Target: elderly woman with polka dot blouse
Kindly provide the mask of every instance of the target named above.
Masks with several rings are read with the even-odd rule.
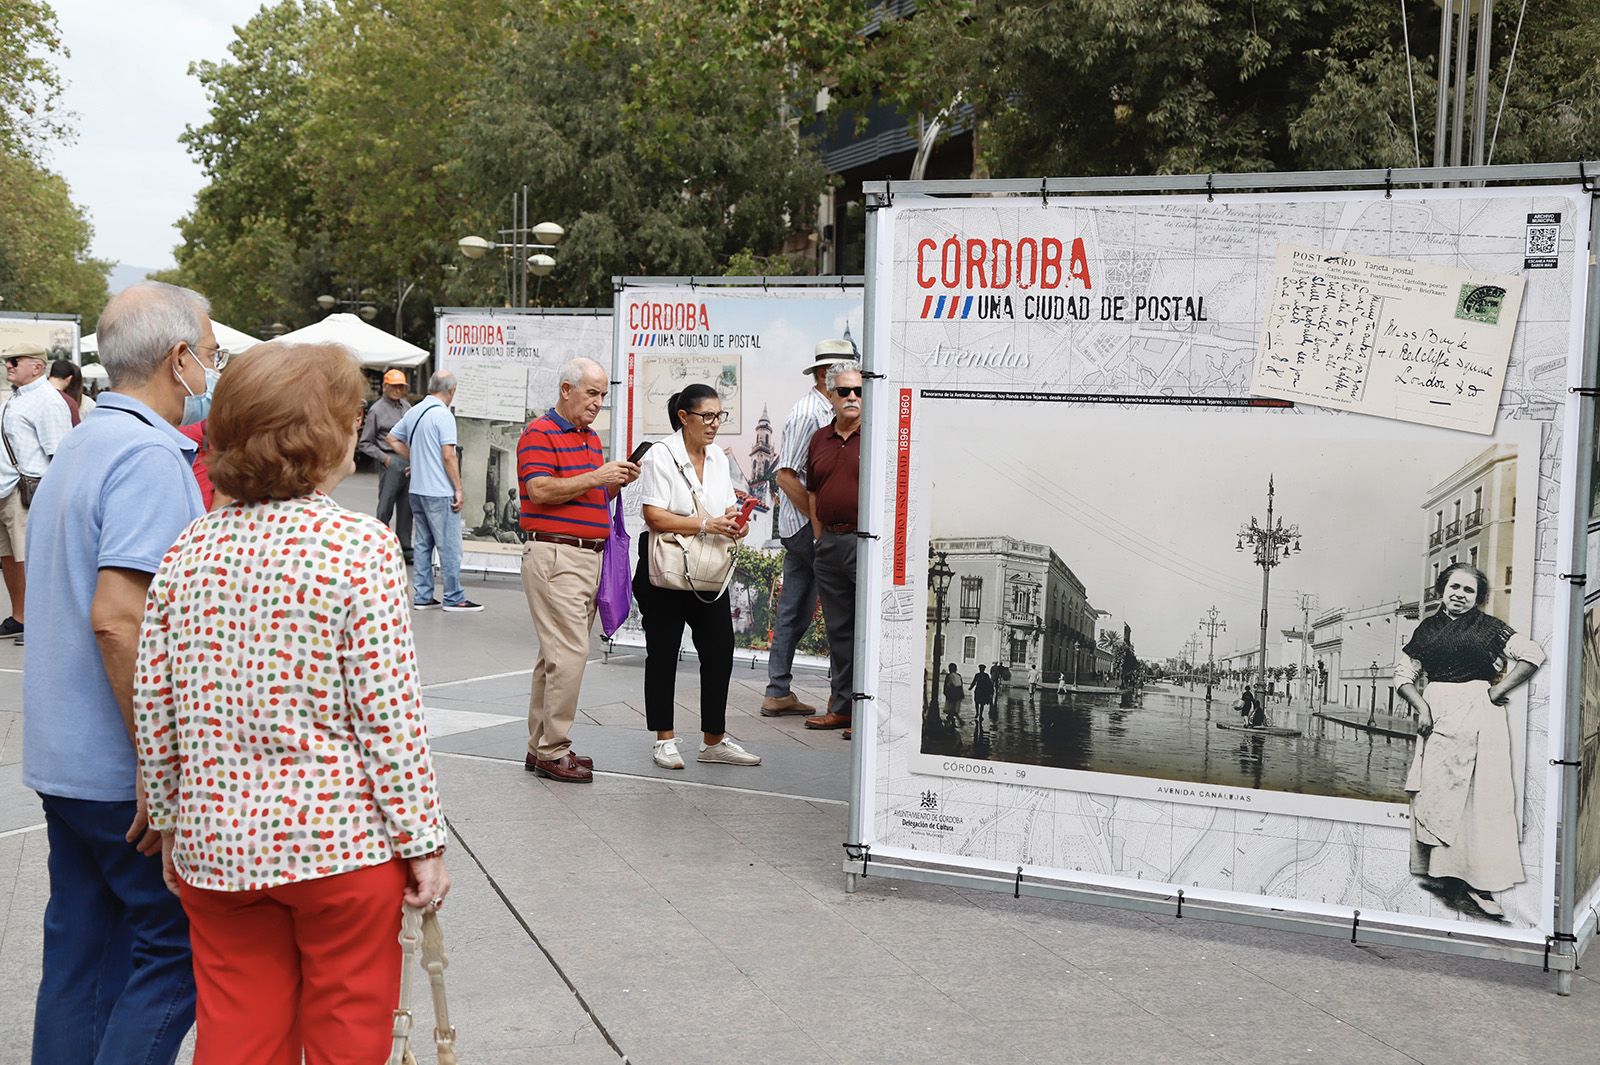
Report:
[[[399,985],[401,903],[439,906],[450,888],[443,861],[445,831],[422,715],[401,546],[376,518],[346,510],[326,494],[350,473],[367,388],[355,359],[344,347],[269,343],[233,360],[217,386],[208,426],[213,481],[235,501],[194,521],[169,551],[149,587],[136,678],[135,710],[142,779],[151,827],[162,831],[166,877],[189,917],[198,995],[195,1065],[300,1063],[369,1065],[386,1059]]]

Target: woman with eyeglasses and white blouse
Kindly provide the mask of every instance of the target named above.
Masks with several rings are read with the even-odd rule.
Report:
[[[731,675],[734,641],[729,592],[725,590],[708,603],[701,592],[656,587],[649,580],[649,535],[641,536],[633,589],[648,644],[645,678],[647,728],[655,733],[653,762],[666,769],[684,769],[673,725],[678,653],[686,624],[700,661],[702,738],[697,761],[742,766],[758,765],[761,759],[726,734],[726,704]],[[693,383],[668,401],[669,423],[677,430],[644,454],[639,486],[643,517],[650,534],[674,533],[742,540],[750,528],[740,520],[726,452],[713,442],[726,416],[716,389]]]

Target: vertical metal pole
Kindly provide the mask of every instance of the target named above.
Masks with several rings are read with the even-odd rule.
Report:
[[[1449,95],[1447,89],[1451,75],[1451,45],[1455,0],[1440,0],[1441,20],[1437,80],[1436,131],[1433,162],[1434,167],[1442,167],[1445,163],[1449,114]]]
[[[1450,156],[1452,166],[1462,166],[1464,150],[1464,128],[1466,105],[1467,65],[1471,0],[1462,0],[1461,16],[1457,26],[1452,133]]]
[[[1483,163],[1486,138],[1486,114],[1490,75],[1490,53],[1493,0],[1478,0],[1481,5],[1479,15],[1477,49],[1475,57],[1476,71],[1475,77],[1471,159],[1472,165],[1477,166]]]
[[[1576,932],[1578,892],[1587,887],[1576,882],[1578,815],[1578,762],[1582,756],[1583,657],[1585,649],[1585,587],[1572,583],[1568,587],[1570,597],[1564,708],[1566,714],[1562,759],[1570,764],[1562,767],[1557,856],[1558,880],[1554,905],[1554,932],[1569,936]],[[1589,518],[1593,488],[1591,475],[1596,439],[1595,397],[1573,395],[1568,401],[1579,403],[1577,459],[1572,489],[1575,510],[1572,541],[1569,546],[1567,570],[1573,574],[1586,571]],[[1594,388],[1600,370],[1600,264],[1592,256],[1589,260],[1581,385]],[[1600,213],[1590,201],[1589,249],[1600,248]],[[1557,983],[1558,994],[1569,995],[1572,987],[1572,972],[1559,972]],[[1558,953],[1575,953],[1577,944],[1556,943]],[[1590,581],[1600,581],[1600,575],[1590,575]]]

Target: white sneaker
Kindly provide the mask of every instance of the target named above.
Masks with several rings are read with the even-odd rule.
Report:
[[[663,768],[674,770],[681,770],[685,768],[685,764],[679,752],[675,738],[655,741],[653,753],[653,759],[655,764]]]
[[[702,741],[697,760],[703,763],[715,763],[746,766],[755,766],[761,763],[761,757],[747,751],[732,739],[725,736],[717,745],[707,747]]]

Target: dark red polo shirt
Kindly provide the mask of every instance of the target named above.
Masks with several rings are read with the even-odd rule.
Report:
[[[606,489],[595,487],[565,503],[549,505],[536,504],[528,498],[526,484],[529,479],[548,476],[567,477],[592,471],[605,463],[599,435],[589,428],[579,428],[552,409],[525,427],[518,444],[518,479],[521,504],[520,525],[524,531],[569,536],[593,540],[606,539],[611,531]]]
[[[808,490],[815,493],[817,517],[825,532],[831,525],[848,525],[853,529],[857,523],[861,432],[860,426],[846,438],[839,433],[836,420],[824,426],[813,435],[808,450],[805,476]]]

